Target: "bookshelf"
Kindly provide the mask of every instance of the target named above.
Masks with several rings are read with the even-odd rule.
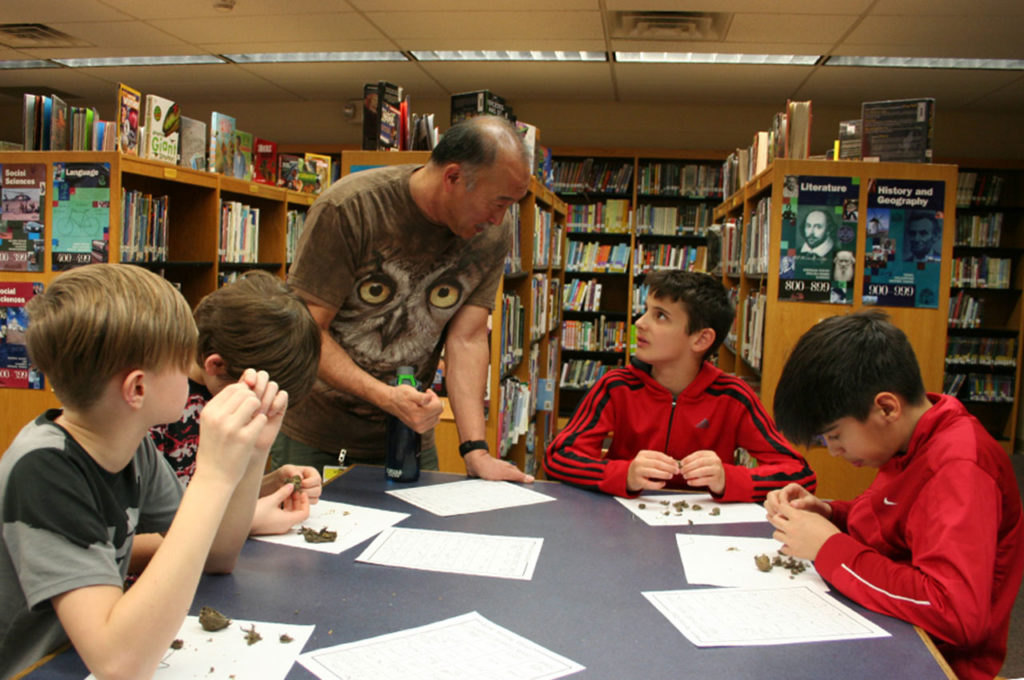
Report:
[[[559,384],[561,415],[569,416],[592,384],[607,368],[626,364],[631,353],[632,323],[643,313],[646,301],[645,274],[653,269],[669,267],[704,270],[706,228],[711,224],[713,209],[721,200],[721,163],[725,152],[616,149],[552,149],[554,189],[567,204],[566,259],[563,335],[564,355]]]
[[[224,278],[247,269],[261,268],[283,277],[287,266],[288,211],[305,212],[316,196],[226,177],[216,174],[114,152],[54,151],[49,152],[0,152],[0,166],[43,166],[46,188],[40,212],[46,249],[42,272],[2,271],[0,277],[5,282],[39,282],[47,286],[58,273],[52,268],[51,247],[54,236],[54,164],[106,164],[109,168],[109,206],[106,223],[100,226],[107,228],[108,262],[120,262],[132,257],[124,238],[131,233],[124,225],[131,222],[139,205],[122,201],[122,190],[144,201],[166,197],[164,229],[166,245],[148,255],[133,256],[159,261],[143,261],[136,264],[156,271],[177,285],[193,307]],[[254,262],[232,264],[219,261],[219,227],[222,201],[237,201],[260,209],[259,233]],[[0,418],[0,451],[4,450],[23,425],[44,410],[59,405],[51,390],[4,388],[0,392],[3,414]]]
[[[1021,359],[1022,295],[1024,288],[1024,183],[1024,167],[1020,164],[997,168],[967,164],[960,167],[956,193],[957,213],[953,252],[945,369],[944,391],[957,396],[1010,454],[1015,450],[1021,412],[1018,407]]]
[[[490,364],[488,376],[485,432],[492,454],[506,459],[533,475],[539,468],[535,457],[555,434],[557,426],[558,393],[552,387],[556,381],[561,349],[561,290],[564,283],[562,260],[567,207],[558,197],[533,178],[526,196],[511,209],[516,227],[511,251],[506,261],[505,273],[498,288],[490,321]],[[459,436],[448,400],[442,396],[444,411],[435,432],[440,471],[465,473],[465,466],[458,452]],[[341,155],[341,175],[375,166],[427,162],[430,152],[379,152],[342,150]]]
[[[719,366],[747,380],[755,387],[768,411],[772,411],[775,388],[788,354],[800,336],[821,318],[869,308],[863,301],[868,246],[867,223],[870,185],[886,180],[917,182],[944,189],[944,214],[941,259],[936,262],[937,294],[934,307],[880,306],[907,335],[917,355],[927,391],[942,392],[953,241],[956,219],[956,165],[797,160],[779,159],[726,199],[714,210],[715,221],[723,225],[722,280],[737,302],[736,330],[719,351]],[[785,205],[786,176],[834,178],[837,185],[848,181],[860,207],[856,220],[853,277],[850,287],[852,304],[829,304],[827,292],[824,302],[780,300],[782,273],[781,246]],[[819,480],[818,494],[825,498],[850,499],[865,489],[875,475],[873,470],[851,467],[843,461],[831,457],[823,447],[811,447],[804,452]]]

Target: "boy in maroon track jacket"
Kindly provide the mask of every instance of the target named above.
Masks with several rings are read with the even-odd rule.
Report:
[[[550,478],[620,496],[633,496],[645,490],[668,488],[709,490],[716,499],[726,501],[763,501],[769,492],[793,483],[815,490],[817,478],[802,456],[781,435],[748,384],[705,361],[718,348],[731,325],[734,313],[722,283],[707,274],[667,270],[647,275],[650,288],[646,313],[636,322],[637,344],[632,366],[607,371],[587,393],[567,425],[547,449],[544,466]],[[736,449],[744,449],[758,464],[753,468],[733,463]],[[607,437],[612,437],[606,454],[601,449]]]
[[[823,501],[796,484],[770,493],[765,506],[785,553],[814,561],[817,572],[845,595],[868,608],[916,624],[928,632],[961,680],[992,678],[1000,671],[1006,652],[1010,613],[1024,572],[1024,520],[1018,486],[1007,453],[953,396],[926,393],[913,349],[904,334],[876,311],[826,319],[804,334],[787,360],[775,396],[775,413],[782,430],[796,442],[806,442],[822,434],[830,452],[856,465],[879,468],[872,485],[853,501]]]

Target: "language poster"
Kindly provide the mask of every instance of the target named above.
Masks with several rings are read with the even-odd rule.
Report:
[[[936,308],[938,304],[944,221],[944,182],[937,181],[874,179],[869,183],[866,222],[866,247],[863,301],[865,305],[901,307]]]
[[[779,300],[852,304],[858,211],[859,177],[786,176],[784,181],[782,217]]]
[[[2,164],[0,168],[0,194],[2,198],[2,209],[0,213],[0,270],[38,272],[43,270],[45,244],[43,218],[43,209],[45,198],[46,164]]]
[[[54,163],[54,194],[52,216],[52,270],[58,271],[92,263],[108,262],[109,256],[110,163]]]
[[[25,306],[29,299],[43,290],[43,284],[30,282],[0,282],[0,387],[39,389],[43,389],[43,375],[29,363],[25,338],[28,322]]]

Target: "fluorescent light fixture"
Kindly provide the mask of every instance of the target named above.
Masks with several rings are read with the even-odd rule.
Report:
[[[207,55],[177,55],[155,56],[112,57],[98,58],[76,58],[64,59],[54,58],[53,61],[64,66],[75,68],[99,67],[134,66],[158,66],[181,65],[208,64],[226,63],[218,56],[206,54]]]
[[[710,64],[771,65],[782,65],[811,66],[816,64],[821,57],[817,55],[752,54],[730,53],[657,52],[615,52],[615,61],[625,63]]]
[[[459,51],[411,51],[412,55],[419,61],[549,61],[572,62],[607,62],[607,56],[606,52],[590,51],[501,51],[479,50],[463,50]]]
[[[232,62],[241,63],[304,63],[327,62],[371,62],[408,61],[406,55],[399,51],[352,51],[350,52],[311,52],[277,53],[228,54],[221,55]]]
[[[10,60],[6,61],[0,61],[0,70],[30,69],[51,68],[60,68],[61,65],[48,60]]]
[[[984,70],[1024,70],[1024,60],[1000,59],[937,58],[885,57],[830,56],[825,63],[828,66],[884,67],[895,68],[967,69]]]

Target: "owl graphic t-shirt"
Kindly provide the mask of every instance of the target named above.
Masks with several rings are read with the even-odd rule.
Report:
[[[332,336],[358,366],[381,381],[390,382],[399,366],[415,366],[419,385],[431,385],[444,341],[446,324],[466,303],[492,310],[510,242],[512,222],[508,214],[501,225],[464,241],[446,226],[430,222],[413,200],[408,184],[417,165],[401,165],[356,172],[335,183],[310,207],[288,282],[305,296],[339,309],[329,328]],[[329,453],[346,448],[348,461],[383,464],[385,451],[385,413],[354,395],[336,390],[319,379],[310,395],[288,409],[282,431],[291,438]],[[432,446],[432,437],[424,437],[424,447]]]

